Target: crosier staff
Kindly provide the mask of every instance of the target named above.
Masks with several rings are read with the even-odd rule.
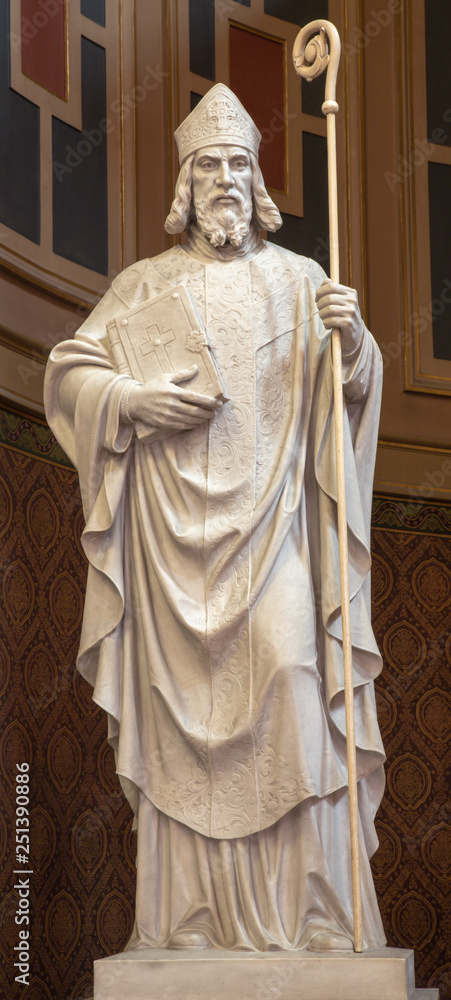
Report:
[[[359,839],[359,827],[354,712],[352,655],[350,608],[344,450],[342,364],[341,335],[339,329],[334,329],[331,334],[332,348],[337,484],[338,528],[342,619],[344,680],[351,854],[354,933],[354,951],[361,952],[363,947]],[[325,95],[322,111],[326,115],[327,127],[329,213],[330,247],[330,272],[332,282],[339,283],[339,258],[335,116],[339,109],[335,99],[336,83],[341,48],[339,35],[335,26],[327,20],[318,19],[311,22],[298,32],[293,49],[293,60],[296,73],[309,81],[320,75],[327,67]],[[309,41],[316,30],[320,32]]]

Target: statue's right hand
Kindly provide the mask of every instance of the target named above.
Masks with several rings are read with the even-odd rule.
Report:
[[[180,370],[172,373],[156,376],[147,382],[135,385],[130,392],[128,403],[128,412],[132,421],[139,420],[151,427],[163,428],[169,431],[186,430],[194,428],[205,421],[210,420],[223,404],[216,398],[193,391],[179,384],[192,379],[199,369],[195,364],[192,368]]]

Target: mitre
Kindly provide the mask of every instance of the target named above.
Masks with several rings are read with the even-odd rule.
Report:
[[[205,146],[224,144],[240,146],[257,155],[261,139],[261,135],[252,119],[234,93],[221,82],[212,87],[174,133],[179,155],[180,164],[192,153]]]

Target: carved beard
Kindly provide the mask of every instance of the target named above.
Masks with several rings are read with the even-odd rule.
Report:
[[[245,198],[237,191],[233,196],[234,204],[223,205],[215,195],[202,199],[194,197],[194,204],[197,221],[202,231],[212,245],[216,247],[222,246],[228,241],[235,248],[240,247],[249,232],[253,211],[252,198]]]

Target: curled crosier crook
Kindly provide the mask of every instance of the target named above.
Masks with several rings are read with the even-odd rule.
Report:
[[[293,62],[296,73],[309,81],[313,80],[327,68],[325,94],[325,101],[322,108],[324,114],[335,113],[339,110],[335,99],[336,83],[341,48],[339,35],[335,26],[327,20],[318,19],[303,27],[297,36],[293,48]],[[312,38],[313,32],[320,32]]]

